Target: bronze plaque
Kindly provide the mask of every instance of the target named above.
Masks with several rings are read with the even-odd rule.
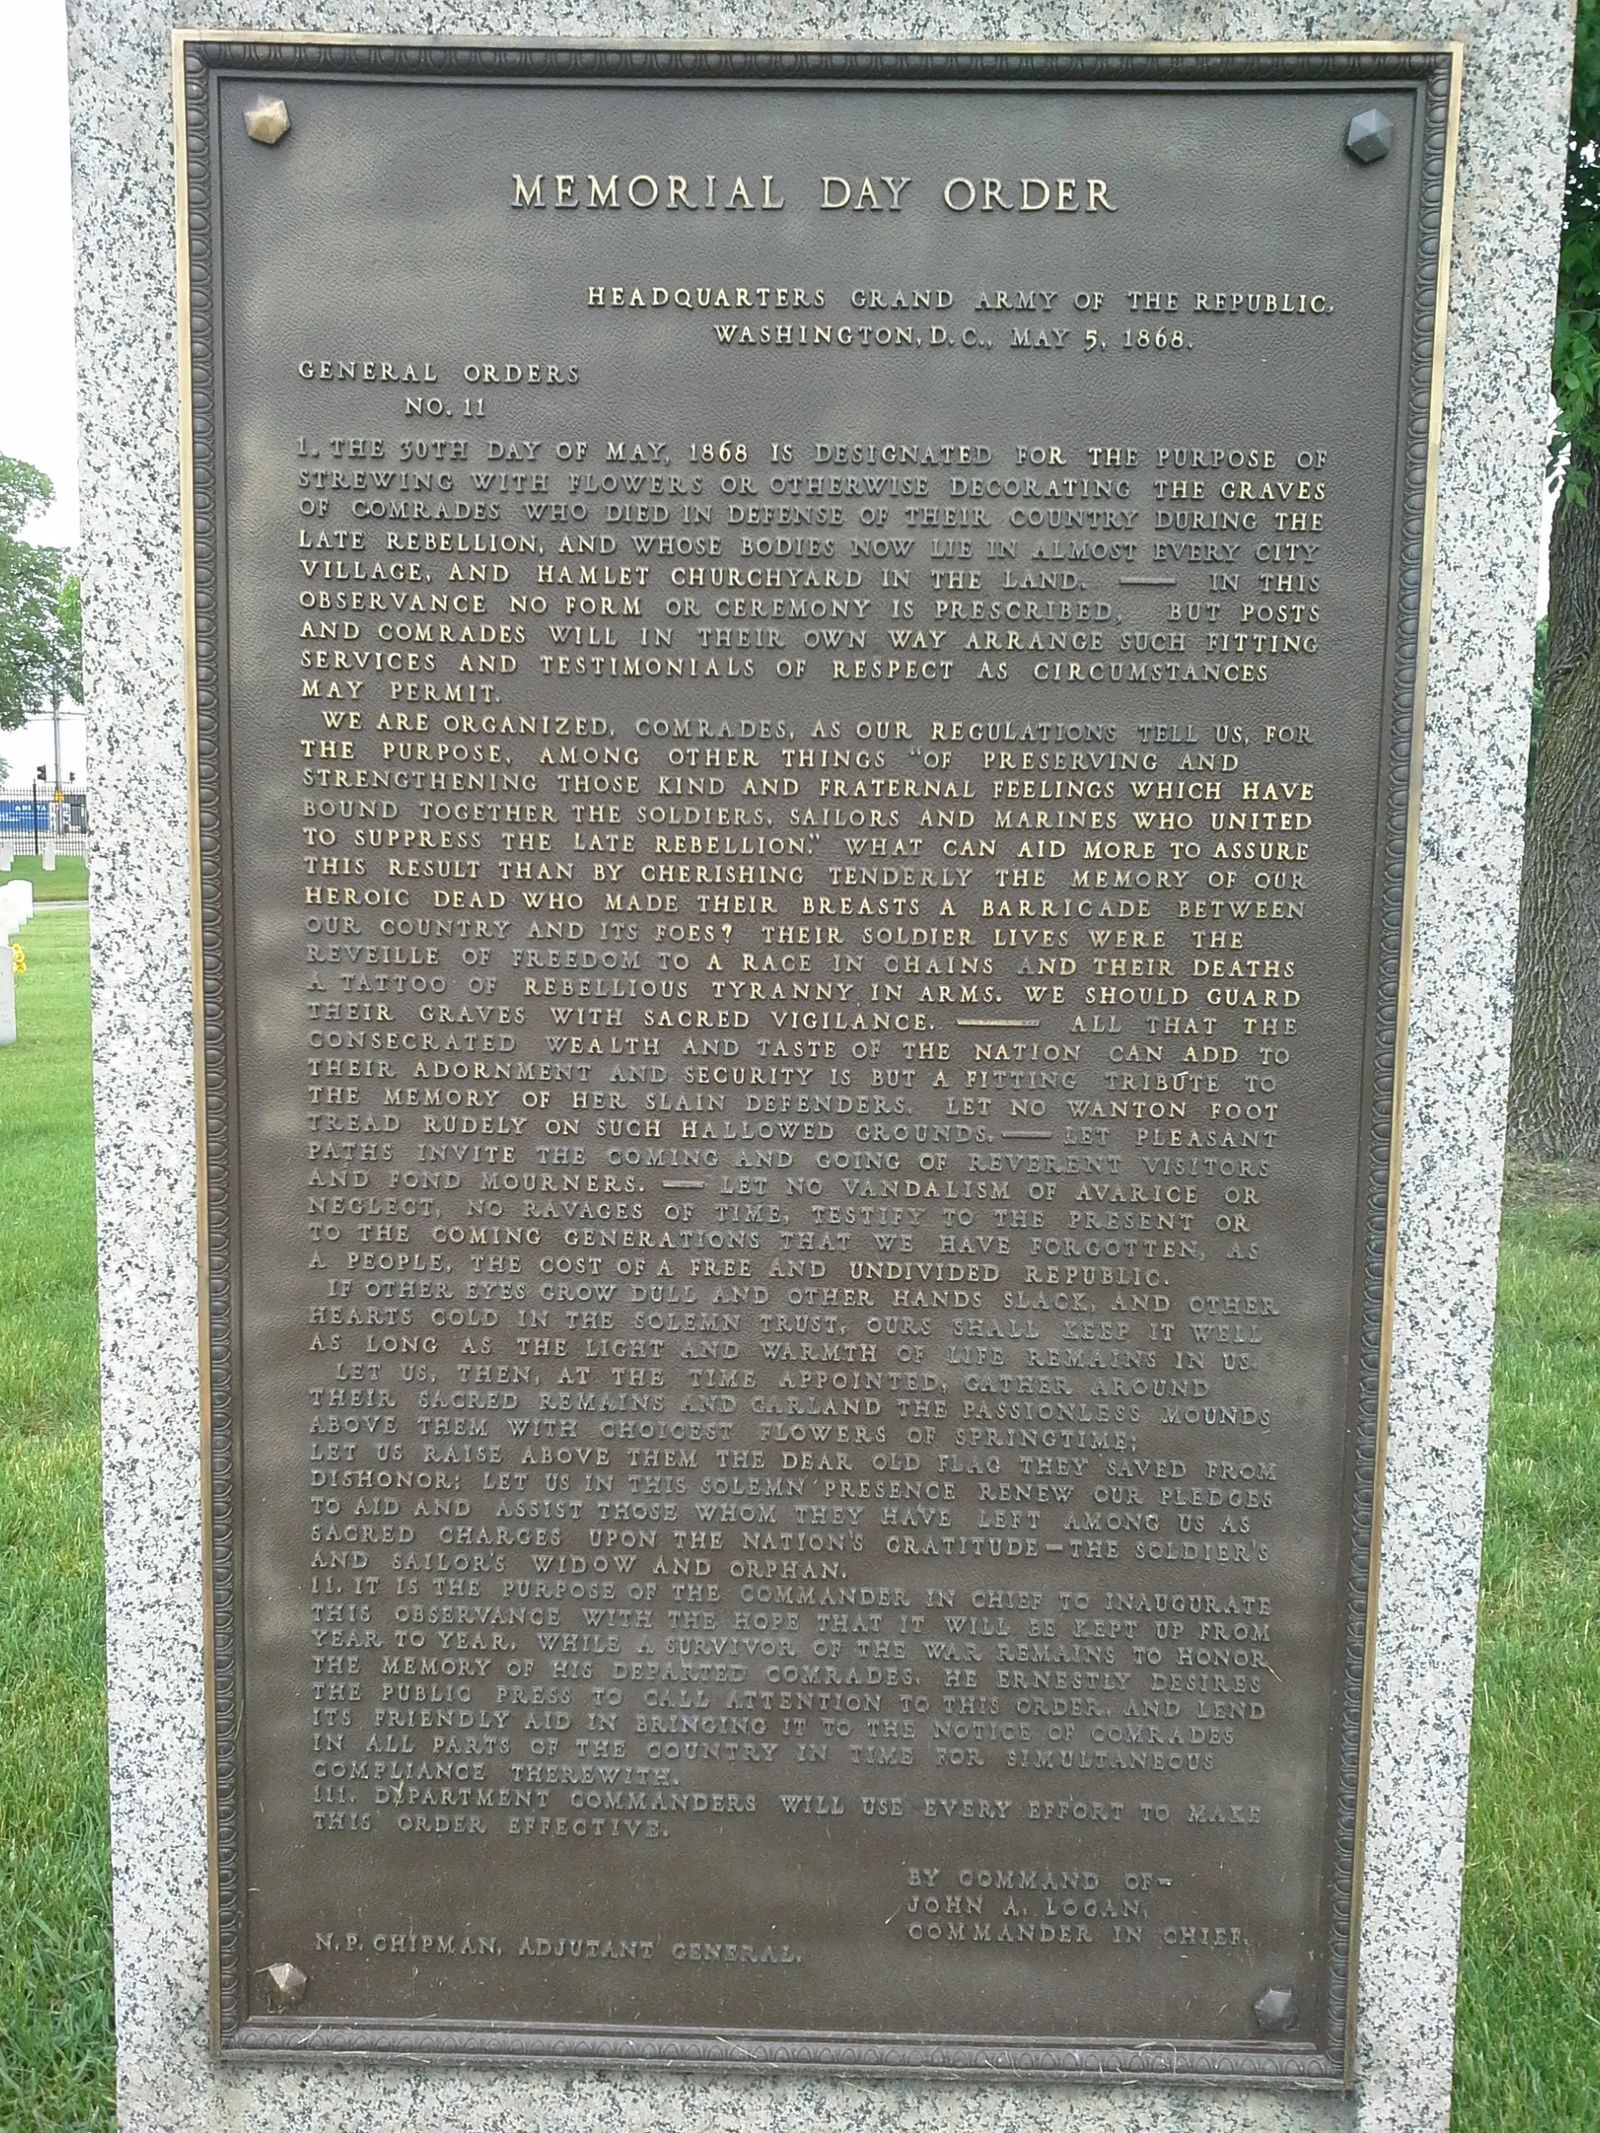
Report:
[[[202,1071],[218,2039],[228,2054],[373,2053],[917,2073],[1347,2082],[1410,823],[1456,55],[1449,50],[599,49],[212,39],[180,38]]]

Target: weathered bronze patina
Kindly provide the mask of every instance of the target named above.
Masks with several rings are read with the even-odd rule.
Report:
[[[1259,53],[404,48],[180,39],[204,1143],[218,2039],[226,2053],[350,2052],[1337,2084],[1346,2081],[1409,827],[1454,55],[1408,48]]]

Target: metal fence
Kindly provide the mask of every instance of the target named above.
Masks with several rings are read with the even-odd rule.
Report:
[[[41,854],[46,847],[46,841],[53,838],[56,853],[88,857],[90,814],[88,794],[73,786],[59,793],[50,783],[35,783],[29,786],[0,788],[0,845],[8,845],[18,853]]]

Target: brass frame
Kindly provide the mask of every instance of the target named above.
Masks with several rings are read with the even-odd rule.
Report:
[[[1349,2090],[1357,2083],[1357,1980],[1380,1578],[1380,1538],[1397,1279],[1405,1061],[1419,849],[1426,683],[1443,419],[1452,235],[1465,47],[1461,40],[1134,41],[1110,45],[1014,40],[970,44],[933,40],[847,45],[818,40],[521,39],[488,35],[382,41],[367,33],[179,28],[172,33],[175,139],[180,511],[183,549],[186,731],[189,769],[192,1007],[195,1042],[200,1424],[213,2052],[230,2060],[373,2058],[402,2063],[518,2064],[532,2068],[627,2066],[666,2071],[1024,2080],[1109,2079]],[[482,52],[526,54],[530,70],[496,80],[592,80],[662,87],[695,85],[694,61],[770,58],[773,69],[699,77],[699,86],[786,86],[807,78],[784,60],[833,60],[839,71],[809,77],[833,88],[892,79],[981,87],[986,65],[1009,87],[1086,79],[1174,80],[1207,59],[1231,62],[1242,76],[1268,82],[1299,61],[1319,84],[1343,69],[1364,85],[1394,60],[1439,132],[1436,165],[1424,160],[1421,227],[1412,231],[1411,292],[1430,298],[1410,319],[1410,417],[1397,440],[1396,572],[1416,572],[1414,603],[1401,591],[1387,664],[1394,687],[1390,739],[1405,775],[1388,781],[1389,846],[1380,819],[1374,929],[1395,932],[1394,949],[1379,954],[1379,1001],[1368,1035],[1379,1037],[1379,1069],[1363,1170],[1381,1170],[1383,1189],[1362,1262],[1370,1278],[1377,1234],[1377,1295],[1368,1292],[1353,1386],[1373,1385],[1370,1443],[1358,1460],[1349,1615],[1359,1617],[1358,1665],[1345,1678],[1345,1763],[1337,1820],[1348,1824],[1347,1913],[1334,1964],[1344,2049],[1338,2061],[1266,2048],[1255,2054],[1000,2045],[974,2040],[752,2035],[761,2059],[734,2040],[699,2032],[563,2033],[536,2049],[541,2033],[343,2024],[335,2038],[291,2017],[269,2022],[239,2014],[225,1937],[242,1933],[242,1906],[224,1827],[232,1807],[221,1729],[235,1742],[243,1715],[234,1705],[230,1553],[236,1540],[227,1489],[233,1416],[218,1430],[217,1406],[231,1407],[231,1344],[217,1301],[232,1288],[225,1214],[229,1123],[209,1037],[222,1035],[206,979],[223,980],[219,939],[208,935],[207,861],[226,832],[221,808],[209,819],[202,784],[203,657],[208,708],[221,686],[218,641],[201,642],[201,605],[211,620],[219,586],[198,556],[197,433],[216,401],[213,374],[197,389],[195,257],[216,232],[194,223],[194,177],[206,173],[210,146],[192,120],[191,91],[207,94],[212,64],[234,72],[315,71],[357,51],[373,54],[373,71],[392,72],[401,53],[468,60]],[[670,60],[647,76],[581,62],[609,57]],[[221,551],[214,481],[207,533]],[[1039,62],[1040,72],[1015,72],[1005,62]]]

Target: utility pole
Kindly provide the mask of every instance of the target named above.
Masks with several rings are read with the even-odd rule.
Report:
[[[64,788],[62,784],[60,730],[60,694],[57,690],[52,692],[53,765],[54,773],[52,811],[51,818],[53,827],[58,833],[61,828],[61,808]]]

